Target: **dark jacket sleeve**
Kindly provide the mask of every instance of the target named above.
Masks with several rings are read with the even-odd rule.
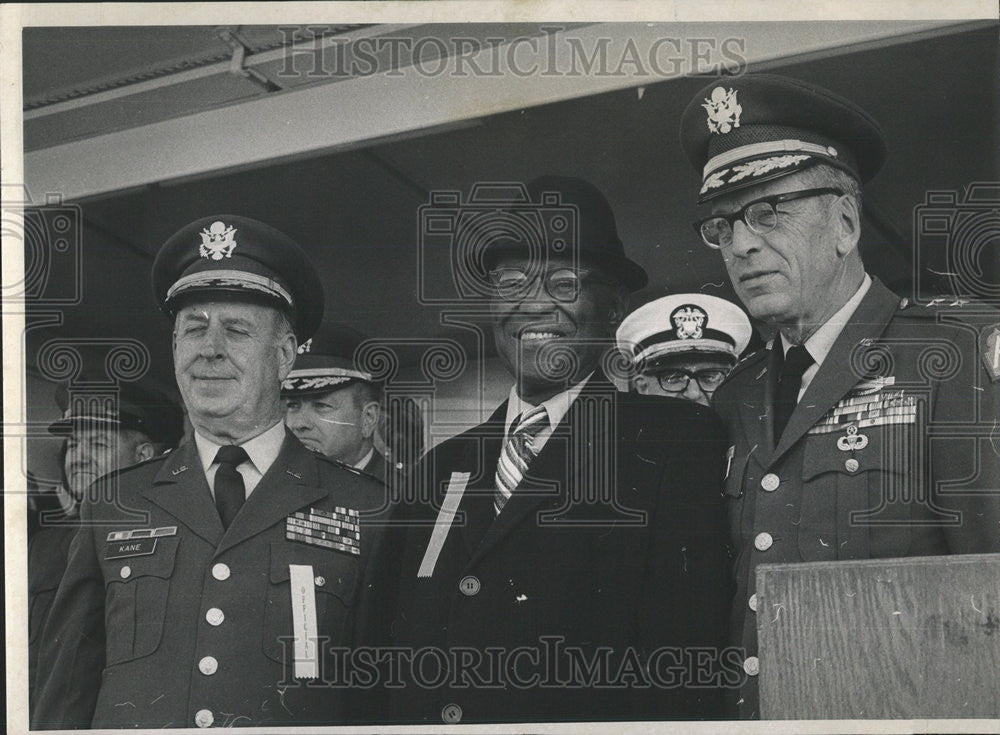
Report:
[[[697,411],[676,411],[671,414],[672,423],[662,440],[662,464],[657,498],[652,515],[645,588],[646,598],[639,630],[653,685],[645,711],[648,718],[677,717],[680,712],[690,719],[717,718],[722,717],[721,656],[726,641],[729,611],[732,598],[725,507],[722,495],[726,435],[721,421],[711,410],[699,407]]]
[[[105,662],[104,583],[98,559],[90,506],[85,503],[81,512],[81,525],[70,546],[67,570],[60,584],[43,631],[38,663],[37,698],[32,715],[32,729],[64,729],[89,728],[93,717]]]

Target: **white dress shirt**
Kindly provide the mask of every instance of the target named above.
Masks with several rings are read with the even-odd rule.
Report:
[[[813,364],[803,373],[801,384],[797,400],[800,400],[826,358],[833,345],[857,309],[872,284],[872,278],[866,273],[863,281],[856,293],[828,320],[804,342],[804,346],[813,360]],[[781,335],[781,341],[782,349],[785,356],[792,345]]]
[[[280,452],[285,436],[285,424],[280,419],[276,424],[264,432],[240,445],[247,453],[249,460],[237,465],[237,470],[243,477],[245,488],[245,497],[248,498],[263,476],[274,462]],[[216,454],[222,445],[216,443],[200,434],[196,429],[194,433],[195,442],[208,484],[214,499],[214,478],[219,466],[215,461]]]
[[[548,420],[548,425],[539,431],[533,440],[532,445],[536,454],[540,452],[558,424],[562,421],[572,403],[577,397],[593,373],[591,373],[583,380],[567,390],[557,394],[540,404],[545,407]],[[522,414],[532,409],[536,406],[523,400],[517,394],[516,385],[511,388],[505,422],[505,438],[509,436],[512,428],[512,423]]]

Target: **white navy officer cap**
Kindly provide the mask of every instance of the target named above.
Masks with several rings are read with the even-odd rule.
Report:
[[[750,321],[742,309],[732,302],[710,295],[691,293],[683,293],[660,298],[644,305],[627,316],[616,331],[617,348],[632,359],[634,365],[642,371],[654,368],[667,359],[682,355],[720,356],[734,364],[748,345],[752,332]]]

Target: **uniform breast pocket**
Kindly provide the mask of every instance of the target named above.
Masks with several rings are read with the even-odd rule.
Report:
[[[293,604],[290,580],[290,565],[308,565],[312,567],[313,579],[313,593],[316,607],[317,633],[320,646],[344,646],[350,643],[350,615],[358,594],[360,557],[324,548],[288,541],[275,541],[270,544],[269,579],[263,625],[262,645],[264,654],[274,661],[291,664],[294,660],[294,635],[292,611]]]
[[[106,627],[106,662],[108,666],[147,656],[156,651],[162,638],[170,581],[174,571],[178,538],[156,538],[152,553],[103,560],[106,588],[105,623]]]
[[[799,530],[800,546],[805,560],[813,560],[815,555],[807,553],[815,535],[826,534],[825,539],[836,538],[836,548],[831,550],[829,558],[844,559],[904,556],[909,548],[912,506],[915,499],[918,473],[913,467],[908,470],[904,463],[915,456],[912,445],[912,429],[904,424],[867,427],[850,436],[846,431],[807,435],[803,463],[802,521]]]

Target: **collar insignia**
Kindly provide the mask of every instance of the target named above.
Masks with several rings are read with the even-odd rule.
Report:
[[[209,258],[217,261],[223,258],[230,258],[237,244],[234,239],[236,228],[231,226],[227,227],[222,221],[216,221],[200,233],[202,241],[199,247],[199,253],[202,258]]]
[[[703,106],[708,113],[707,122],[710,132],[718,134],[725,134],[735,128],[739,127],[742,108],[737,101],[737,91],[733,89],[727,90],[721,86],[715,88],[712,92],[711,99],[706,98]]]

